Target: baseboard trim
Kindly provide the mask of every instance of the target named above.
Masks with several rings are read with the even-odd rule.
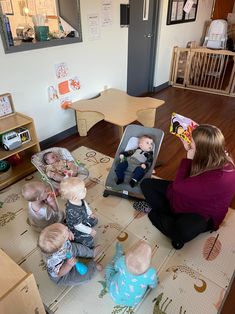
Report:
[[[155,93],[160,91],[170,86],[170,82],[168,82],[170,81],[166,82],[158,86],[154,87],[153,88],[153,92],[155,92]]]
[[[51,137],[40,142],[40,146],[42,150],[46,149],[54,145],[58,142],[58,141],[63,140],[69,136],[70,136],[77,133],[77,127],[75,126],[73,127],[72,127]]]

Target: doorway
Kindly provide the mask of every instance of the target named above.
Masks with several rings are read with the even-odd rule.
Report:
[[[160,0],[129,0],[130,10],[130,21],[128,37],[128,57],[127,80],[127,92],[129,95],[136,96],[142,95],[153,91],[154,71],[156,51],[157,28],[158,22],[159,4]]]

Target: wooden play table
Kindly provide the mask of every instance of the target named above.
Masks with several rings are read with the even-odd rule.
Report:
[[[99,96],[95,98],[86,100],[79,100],[69,105],[69,108],[74,109],[76,113],[77,127],[80,136],[86,136],[90,128],[97,123],[102,120],[109,122],[119,127],[120,137],[123,133],[123,128],[137,120],[143,125],[147,127],[153,127],[155,122],[156,109],[164,103],[165,101],[149,97],[137,97],[129,96],[126,92],[116,89],[111,88],[101,92]]]

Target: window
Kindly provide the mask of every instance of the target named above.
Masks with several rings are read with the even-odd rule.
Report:
[[[17,52],[27,50],[43,48],[80,42],[82,41],[81,21],[80,12],[80,0],[25,0],[21,1],[15,0],[10,0],[6,1],[0,0],[0,29],[4,47],[6,53]]]

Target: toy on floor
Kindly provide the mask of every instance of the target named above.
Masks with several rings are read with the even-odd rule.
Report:
[[[115,171],[117,176],[116,184],[120,184],[124,182],[125,173],[128,168],[131,173],[131,179],[129,183],[132,188],[137,185],[139,181],[143,178],[145,174],[150,167],[152,163],[153,159],[153,140],[150,136],[146,135],[142,135],[138,140],[138,148],[130,150],[121,152],[119,156],[121,161],[117,164]]]
[[[88,269],[86,265],[82,263],[77,261],[75,265],[75,267],[77,271],[78,272],[82,275],[85,275],[87,273]],[[71,259],[72,257],[71,253],[69,251],[66,255],[67,259]]]
[[[143,195],[140,186],[140,182],[145,178],[151,177],[153,169],[154,169],[160,149],[164,134],[162,130],[153,128],[149,128],[138,125],[127,125],[124,133],[116,153],[113,163],[106,180],[105,185],[105,190],[102,196],[106,197],[109,195],[113,195],[120,196],[124,198],[133,197],[131,198],[143,199]],[[147,134],[147,138],[143,141],[150,142],[144,150],[149,150],[153,153],[148,152],[146,157],[141,157],[142,163],[146,165],[146,169],[139,169],[137,174],[133,176],[133,172],[136,166],[132,167],[126,167],[125,156],[124,159],[124,167],[120,161],[120,154],[123,155],[127,152],[131,150],[137,151],[138,147],[140,145],[140,139]],[[138,167],[141,162],[138,161]],[[117,181],[117,174],[119,178]],[[119,182],[123,180],[123,182]],[[119,166],[121,169],[120,171]]]
[[[77,177],[70,177],[63,180],[60,185],[61,197],[66,200],[67,200],[65,212],[66,212],[66,223],[68,227],[74,235],[74,241],[82,244],[92,248],[94,247],[94,236],[96,235],[96,231],[93,227],[98,224],[98,219],[95,217],[87,203],[84,199],[86,195],[86,190],[84,181]]]
[[[156,270],[150,267],[152,252],[151,247],[145,241],[139,241],[124,255],[122,247],[120,243],[116,243],[116,252],[110,264],[107,265],[105,269],[105,278],[108,291],[116,304],[134,307],[141,301],[148,288],[155,288],[157,284]]]

